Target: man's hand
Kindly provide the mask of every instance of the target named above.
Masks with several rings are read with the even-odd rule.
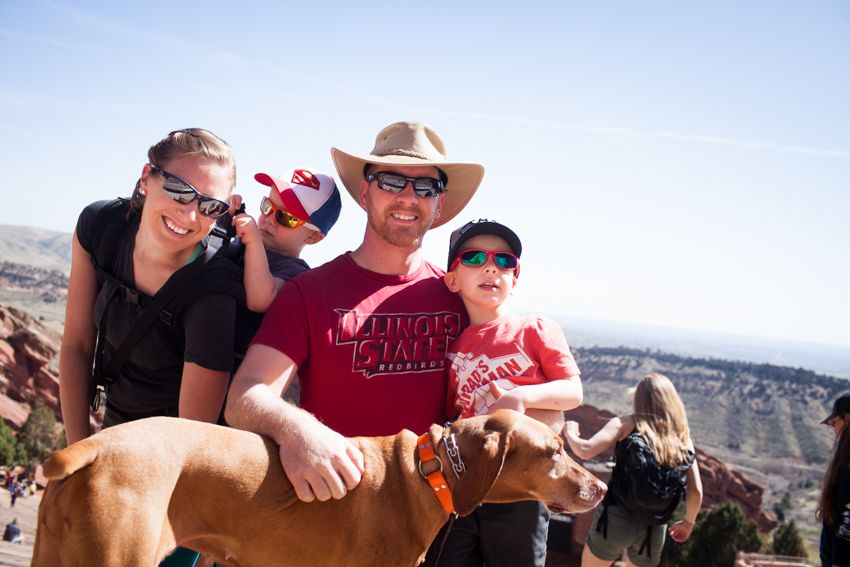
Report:
[[[340,499],[349,491],[358,485],[364,471],[364,459],[361,451],[346,438],[314,419],[301,421],[297,430],[287,433],[286,444],[281,444],[280,457],[283,467],[294,488],[299,499],[305,502],[326,501],[331,498]]]

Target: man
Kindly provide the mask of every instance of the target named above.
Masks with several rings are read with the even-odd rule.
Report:
[[[460,212],[479,186],[485,169],[479,164],[447,162],[442,139],[430,128],[422,123],[400,122],[382,129],[370,155],[361,157],[332,148],[331,153],[343,185],[367,213],[368,222],[360,247],[290,281],[272,303],[231,387],[226,416],[230,425],[266,435],[279,444],[282,464],[301,501],[339,499],[359,483],[363,469],[363,456],[344,436],[392,435],[405,428],[421,433],[432,423],[444,421],[445,383],[444,366],[447,346],[467,324],[462,303],[442,284],[443,271],[424,260],[421,250],[423,236],[431,228],[444,224]],[[301,381],[301,411],[280,397],[296,373]]]

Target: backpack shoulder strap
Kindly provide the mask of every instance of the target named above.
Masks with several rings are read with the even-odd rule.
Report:
[[[129,209],[129,201],[123,198],[119,198],[107,204],[97,212],[93,225],[93,231],[91,259],[99,275],[110,274],[111,267],[118,241],[126,223],[126,215]]]
[[[211,257],[205,254],[172,275],[145,306],[140,319],[126,337],[110,360],[106,368],[101,370],[101,365],[96,364],[90,396],[92,409],[96,411],[99,406],[101,395],[117,374],[143,336],[163,313],[166,307],[181,294],[188,295],[187,291],[192,289],[190,283],[202,273],[211,261]],[[98,340],[98,350],[101,357],[104,343],[99,335]],[[102,329],[106,328],[104,323]]]

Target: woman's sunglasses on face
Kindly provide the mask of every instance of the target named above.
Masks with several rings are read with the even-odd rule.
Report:
[[[496,252],[472,249],[461,252],[455,259],[450,267],[450,271],[456,266],[458,262],[466,266],[473,267],[482,267],[492,258],[494,264],[497,268],[505,270],[515,270],[515,276],[518,277],[519,273],[519,260],[514,254],[503,252]]]
[[[297,217],[284,209],[276,207],[267,197],[263,197],[260,204],[260,210],[263,215],[268,215],[274,212],[274,219],[277,224],[284,227],[293,229],[298,227],[304,225],[313,230],[319,230],[315,226]]]
[[[377,172],[379,173],[365,175],[368,182],[376,181],[379,188],[386,191],[397,194],[403,191],[409,182],[412,184],[414,193],[420,197],[434,197],[444,192],[445,188],[444,184],[442,180],[429,177],[418,177],[412,178],[393,172]]]
[[[163,190],[168,197],[181,204],[188,204],[197,199],[200,214],[213,219],[220,217],[228,211],[230,207],[229,203],[203,194],[196,189],[189,183],[183,179],[155,165],[150,164],[151,170],[164,178]]]

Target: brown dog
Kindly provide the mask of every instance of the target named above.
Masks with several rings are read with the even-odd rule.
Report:
[[[159,417],[116,426],[53,454],[43,467],[50,480],[39,509],[33,566],[155,566],[177,545],[197,550],[226,565],[307,567],[326,566],[379,567],[416,566],[449,516],[420,472],[416,435],[407,431],[388,437],[353,439],[365,456],[365,473],[360,485],[340,500],[306,503],[299,501],[280,464],[277,447],[267,439],[251,433],[188,420]],[[491,415],[457,421],[449,427],[432,425],[428,434],[438,454],[457,514],[469,514],[480,503],[538,499],[555,511],[581,512],[593,508],[605,494],[605,485],[566,456],[561,438],[545,425],[513,411],[504,410]],[[457,480],[449,464],[444,438],[454,433],[466,471]],[[437,462],[423,463],[427,475]]]

